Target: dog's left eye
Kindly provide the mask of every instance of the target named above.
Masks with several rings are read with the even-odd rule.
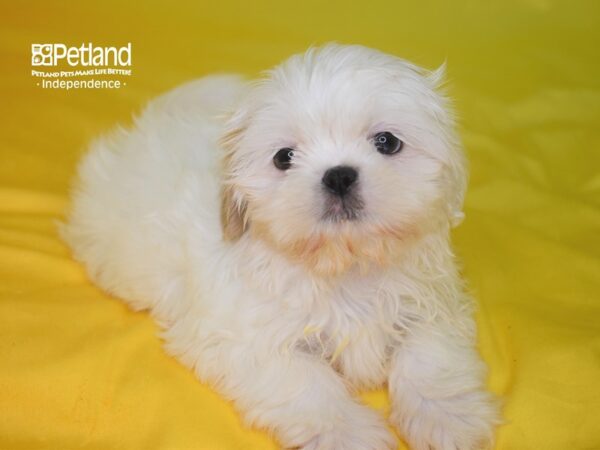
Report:
[[[290,168],[292,159],[294,155],[294,150],[291,148],[282,148],[275,154],[273,158],[273,162],[276,168],[280,170],[284,171]]]
[[[378,152],[387,155],[391,155],[397,153],[402,149],[404,142],[398,138],[391,133],[386,131],[378,133],[374,136],[374,144]]]

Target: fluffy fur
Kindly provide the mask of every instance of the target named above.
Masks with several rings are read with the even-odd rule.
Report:
[[[364,47],[329,45],[292,57],[256,82],[247,84],[235,76],[208,77],[183,86],[152,102],[130,130],[120,130],[93,143],[79,170],[79,181],[64,236],[95,282],[137,310],[148,309],[162,327],[167,350],[236,405],[247,423],[270,430],[286,449],[383,450],[396,444],[382,417],[360,403],[351,395],[358,389],[388,385],[392,406],[391,420],[414,450],[476,450],[490,447],[498,408],[484,388],[485,368],[476,351],[470,301],[464,293],[449,241],[449,229],[460,217],[466,177],[463,155],[446,99],[438,91],[443,69],[429,73],[403,60]],[[325,220],[323,211],[333,201],[320,182],[326,169],[345,164],[358,169],[357,193],[361,207],[356,220]],[[388,130],[403,140],[405,147],[396,155],[383,155],[374,148],[373,135]],[[273,166],[273,155],[284,146],[295,149],[291,168],[285,172]]]

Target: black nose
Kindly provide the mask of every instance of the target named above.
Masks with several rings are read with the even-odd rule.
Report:
[[[329,191],[339,196],[344,196],[356,181],[358,177],[358,173],[354,168],[347,166],[336,166],[326,171],[322,179],[322,182]]]

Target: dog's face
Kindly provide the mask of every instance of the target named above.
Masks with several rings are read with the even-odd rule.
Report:
[[[447,225],[460,211],[465,182],[462,156],[444,100],[435,90],[441,76],[439,72],[427,73],[399,59],[363,47],[330,45],[289,59],[253,88],[229,121],[223,143],[225,150],[225,184],[223,198],[223,222],[226,238],[237,239],[245,231],[318,273],[329,275],[341,273],[354,264],[386,264],[411,241]]]

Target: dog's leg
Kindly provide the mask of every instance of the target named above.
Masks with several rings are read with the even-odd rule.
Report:
[[[312,355],[292,350],[288,353],[264,348],[265,342],[249,341],[238,339],[204,337],[189,345],[187,354],[181,354],[172,344],[166,343],[170,353],[178,353],[182,361],[193,366],[198,377],[211,384],[226,397],[232,399],[248,425],[261,427],[273,432],[284,448],[298,448],[305,450],[383,450],[392,448],[395,442],[383,418],[371,409],[360,404],[352,398],[340,376],[327,363]]]
[[[305,450],[384,450],[392,447],[394,441],[386,427],[384,420],[373,411],[352,399],[338,375],[326,364],[308,355],[294,355],[289,357],[274,357],[253,368],[250,376],[247,368],[241,363],[234,372],[230,371],[224,384],[226,393],[233,395],[237,404],[249,422],[265,428],[273,430],[285,449],[298,447]]]
[[[492,442],[494,425],[498,422],[497,406],[491,395],[484,390],[483,384],[485,368],[469,338],[451,332],[444,334],[439,328],[425,327],[411,332],[393,357],[389,386],[392,403],[392,422],[398,427],[413,450],[480,450],[490,448]]]

